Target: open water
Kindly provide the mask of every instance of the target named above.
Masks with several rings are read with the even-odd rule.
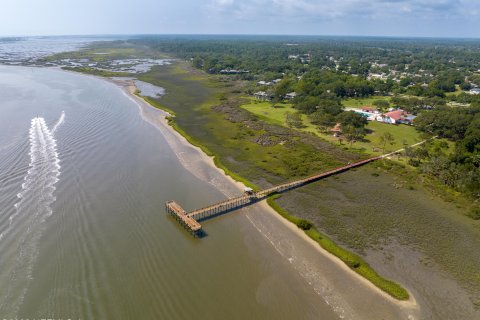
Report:
[[[294,270],[287,260],[277,253],[241,212],[229,214],[203,223],[208,233],[204,239],[194,239],[163,211],[165,201],[175,199],[188,210],[225,198],[211,183],[201,180],[185,169],[159,130],[143,120],[135,103],[113,84],[96,78],[51,69],[8,66],[0,67],[0,318],[145,319],[338,319],[337,315]]]

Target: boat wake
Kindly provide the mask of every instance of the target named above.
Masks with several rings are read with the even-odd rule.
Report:
[[[65,113],[63,110],[60,117],[52,128],[51,133],[54,134],[58,128],[58,127],[64,123],[65,117]]]
[[[38,254],[37,244],[45,228],[42,223],[52,214],[51,204],[55,201],[55,185],[60,174],[60,163],[54,133],[63,122],[65,117],[64,112],[51,131],[42,117],[32,118],[29,132],[30,150],[29,154],[30,158],[29,167],[22,184],[22,189],[17,195],[18,199],[13,212],[9,218],[9,226],[0,236],[3,248],[8,248],[2,255],[2,267],[0,271],[0,285],[2,289],[0,295],[0,315],[5,316],[15,316],[23,301],[29,282],[32,278],[32,270]]]

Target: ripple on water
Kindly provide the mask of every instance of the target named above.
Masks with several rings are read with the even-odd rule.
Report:
[[[56,141],[53,134],[46,124],[44,118],[35,117],[31,121],[31,126],[29,131],[30,153],[30,164],[21,186],[22,190],[17,195],[18,201],[14,206],[15,210],[9,217],[8,227],[0,233],[0,240],[7,249],[1,258],[10,263],[3,266],[1,282],[3,291],[0,301],[0,314],[7,316],[15,316],[23,300],[28,288],[28,284],[32,279],[32,269],[38,254],[37,244],[45,228],[42,225],[46,218],[52,214],[51,204],[55,201],[55,185],[60,174],[60,167]]]

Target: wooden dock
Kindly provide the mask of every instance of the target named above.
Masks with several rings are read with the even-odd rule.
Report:
[[[166,204],[166,211],[174,217],[188,230],[192,233],[192,234],[197,235],[202,232],[201,231],[201,225],[194,219],[188,216],[184,209],[178,204],[174,201],[168,201]]]
[[[202,232],[202,227],[198,221],[204,220],[226,212],[238,209],[264,199],[273,194],[287,191],[327,177],[331,176],[385,157],[386,156],[378,156],[353,163],[325,172],[305,178],[282,184],[256,192],[229,199],[203,208],[197,209],[188,213],[178,204],[174,201],[168,201],[166,204],[166,211],[173,216],[188,230],[195,235],[200,235]]]

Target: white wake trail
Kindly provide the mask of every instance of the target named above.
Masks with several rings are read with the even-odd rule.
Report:
[[[54,134],[60,125],[64,123],[65,117],[65,113],[63,110],[60,117],[53,127],[51,131],[52,134]]]
[[[32,270],[38,254],[38,242],[45,228],[43,223],[52,213],[51,205],[56,199],[54,194],[60,171],[60,162],[57,151],[57,145],[53,133],[48,127],[44,119],[37,117],[31,120],[31,126],[29,132],[30,150],[29,154],[30,158],[29,168],[22,184],[22,190],[16,195],[19,199],[15,206],[15,211],[9,218],[9,225],[6,231],[0,235],[0,241],[7,243],[8,251],[2,254],[2,260],[9,263],[3,263],[0,272],[0,285],[2,289],[0,295],[0,315],[5,316],[15,316],[22,303],[28,288],[28,284],[32,277]],[[63,121],[64,112],[54,127],[55,130]]]

